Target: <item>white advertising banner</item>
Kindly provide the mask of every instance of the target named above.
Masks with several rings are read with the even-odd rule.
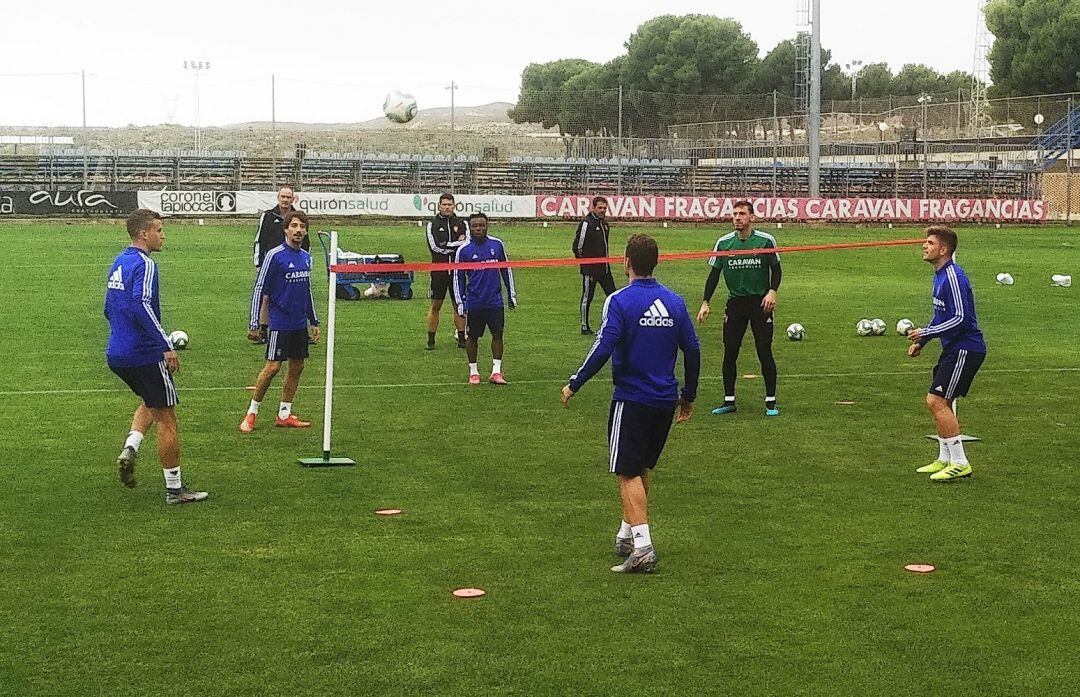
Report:
[[[301,191],[297,193],[295,206],[311,216],[344,217],[358,216],[426,218],[436,214],[439,194],[405,194],[314,192]],[[138,205],[158,212],[166,216],[256,215],[275,206],[277,202],[276,191],[139,191]],[[456,211],[459,216],[480,210],[493,218],[534,218],[536,213],[536,196],[474,195],[458,195],[456,199]]]

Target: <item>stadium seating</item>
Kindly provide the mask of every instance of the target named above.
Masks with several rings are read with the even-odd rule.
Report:
[[[758,151],[748,149],[740,157],[705,160],[705,150],[694,153],[709,165],[691,159],[550,157],[514,156],[507,162],[481,161],[479,157],[390,153],[309,153],[302,159],[252,158],[241,152],[217,151],[199,154],[152,151],[101,152],[68,150],[49,155],[0,155],[0,189],[48,188],[69,189],[85,186],[102,190],[160,189],[267,190],[286,180],[303,190],[387,193],[443,190],[451,188],[460,193],[532,194],[557,193],[656,195],[805,196],[809,188],[806,162],[763,159]],[[1019,197],[1038,195],[1037,173],[1022,163],[932,163],[925,173],[916,160],[885,165],[865,162],[827,163],[821,168],[821,194],[848,197],[891,196],[996,196]],[[822,153],[827,157],[854,157],[866,154],[849,145]]]

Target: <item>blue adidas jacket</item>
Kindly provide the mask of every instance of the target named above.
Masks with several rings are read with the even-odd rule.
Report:
[[[465,271],[455,270],[453,276],[454,300],[460,314],[465,314],[471,309],[490,309],[503,307],[502,285],[506,286],[509,305],[512,309],[517,306],[517,301],[512,270],[508,268]],[[501,239],[487,235],[482,241],[471,240],[457,249],[455,262],[483,262],[508,261]]]
[[[104,312],[110,326],[106,355],[108,365],[118,367],[134,367],[159,363],[163,358],[163,354],[173,348],[161,322],[157,267],[149,254],[135,247],[128,247],[114,260],[108,275]]]
[[[650,277],[637,280],[608,296],[604,305],[601,324],[594,343],[581,367],[570,378],[569,387],[576,392],[612,358],[613,400],[630,401],[661,408],[673,407],[679,396],[679,384],[675,376],[675,365],[679,349],[683,351],[685,384],[681,396],[690,403],[696,399],[700,369],[700,345],[685,303],[680,296]]]
[[[940,338],[943,352],[963,349],[975,353],[985,353],[987,348],[976,317],[972,287],[962,267],[950,260],[940,269],[935,272],[932,294],[934,314],[930,323],[920,330],[920,343],[924,345],[933,338]]]
[[[310,281],[312,262],[310,253],[302,249],[294,249],[284,243],[267,252],[260,267],[253,290],[250,308],[249,329],[258,329],[261,298],[264,294],[269,296],[268,309],[269,329],[276,331],[306,330],[309,322],[316,327],[319,323],[315,310]]]

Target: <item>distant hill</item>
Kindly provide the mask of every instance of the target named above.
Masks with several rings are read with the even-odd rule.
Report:
[[[504,101],[481,105],[456,107],[454,145],[450,145],[450,108],[443,107],[421,110],[410,123],[402,125],[380,118],[354,123],[323,123],[277,122],[275,134],[270,121],[259,121],[201,128],[201,146],[206,151],[240,152],[259,157],[292,157],[298,143],[304,143],[308,151],[334,153],[379,152],[430,153],[450,152],[478,154],[491,147],[501,147],[504,153],[537,155],[560,154],[561,146],[548,144],[557,140],[558,129],[544,129],[538,124],[515,124],[506,114],[513,105]],[[0,135],[62,135],[74,138],[74,146],[105,151],[188,151],[194,147],[194,129],[175,123],[115,128],[93,127],[86,129],[71,127],[32,128],[0,126]],[[31,146],[20,146],[19,152],[28,153],[46,150]],[[3,146],[8,153],[15,146]]]
[[[449,129],[451,125],[451,111],[448,106],[420,110],[412,121],[404,125],[393,124],[383,117],[360,122],[348,123],[317,123],[277,122],[277,129],[294,131],[349,130],[371,130],[394,129],[400,130]],[[457,106],[454,111],[454,125],[456,129],[507,132],[514,131],[523,133],[544,131],[538,124],[515,124],[506,113],[515,105],[504,101],[474,106]],[[273,125],[269,120],[231,124],[222,128],[229,129],[249,129],[254,130],[271,129]]]

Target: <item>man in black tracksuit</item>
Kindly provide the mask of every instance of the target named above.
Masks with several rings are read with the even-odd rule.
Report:
[[[253,261],[257,274],[267,253],[285,242],[284,225],[284,216],[293,210],[293,204],[295,200],[294,190],[288,186],[282,186],[277,193],[278,205],[262,213],[260,217],[257,234],[253,244]],[[267,341],[268,311],[265,299],[261,303],[259,314],[259,339],[254,341],[264,345]],[[306,251],[310,251],[310,238],[305,236],[300,248]]]
[[[576,258],[601,258],[609,256],[609,226],[605,219],[608,206],[607,198],[597,195],[592,201],[590,212],[582,221],[577,230],[573,244],[573,252]],[[581,332],[584,336],[593,334],[589,321],[589,313],[596,286],[600,285],[606,295],[613,293],[616,288],[609,264],[605,263],[579,264],[582,281],[580,308]]]
[[[467,221],[454,215],[456,201],[451,193],[443,193],[439,198],[437,215],[426,225],[426,236],[433,263],[444,263],[453,262],[458,248],[469,240],[469,227]],[[435,338],[439,323],[439,312],[448,293],[452,295],[452,273],[448,271],[431,271],[429,297],[431,302],[427,316],[427,341],[426,350],[433,350],[435,346]],[[456,305],[451,298],[451,305],[453,309],[455,330],[458,348],[465,348],[465,318],[457,313]]]

